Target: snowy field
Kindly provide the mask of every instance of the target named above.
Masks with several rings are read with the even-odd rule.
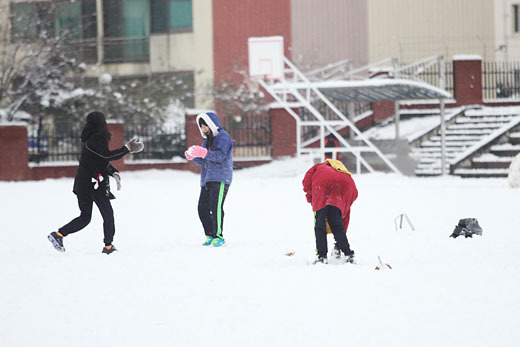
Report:
[[[4,236],[0,248],[0,346],[330,346],[518,346],[520,339],[520,191],[509,188],[506,179],[419,178],[384,174],[354,175],[360,196],[353,206],[348,236],[357,256],[357,264],[308,265],[314,260],[313,214],[302,193],[301,180],[311,163],[294,159],[236,172],[226,201],[224,233],[228,248],[202,248],[203,232],[197,215],[198,175],[179,171],[122,172],[123,188],[113,203],[116,221],[115,244],[120,251],[110,256],[102,255],[102,221],[96,208],[91,223],[86,229],[65,239],[66,254],[56,252],[46,238],[47,234],[78,215],[71,178],[21,183],[0,182],[0,229]],[[470,238],[448,238],[460,218],[476,217],[483,228],[483,236]],[[416,230],[395,231],[394,218],[403,212],[409,216]],[[375,271],[379,256],[392,266],[393,270]]]

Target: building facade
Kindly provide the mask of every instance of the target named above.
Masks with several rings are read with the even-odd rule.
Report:
[[[284,37],[286,55],[296,59],[305,66],[319,66],[348,57],[358,64],[365,64],[368,58],[367,45],[366,6],[361,2],[354,0],[330,0],[327,7],[314,0],[74,0],[0,0],[0,23],[9,24],[11,34],[28,42],[37,39],[41,32],[68,33],[74,51],[78,59],[86,63],[85,78],[96,79],[107,73],[117,78],[138,77],[164,73],[183,73],[185,78],[191,79],[195,96],[190,107],[201,108],[212,108],[212,101],[196,91],[211,86],[215,81],[240,78],[247,69],[247,41],[249,37],[280,35]],[[39,22],[28,30],[28,25]]]
[[[442,54],[449,60],[456,54],[478,54],[485,60],[520,60],[520,0],[366,0],[85,0],[0,0],[0,25],[10,25],[11,34],[28,42],[37,39],[42,31],[57,33],[68,31],[72,49],[79,59],[86,63],[84,78],[95,80],[107,73],[117,78],[150,76],[154,74],[179,73],[192,86],[194,98],[186,106],[197,108],[213,108],[213,99],[196,91],[210,87],[219,80],[239,80],[247,70],[247,38],[252,37],[278,35],[284,36],[285,54],[304,69],[317,67],[348,58],[357,66],[375,62],[383,58],[396,57],[403,62],[411,62],[431,55]]]
[[[484,61],[520,61],[520,0],[439,0],[435,1],[423,0],[368,0],[369,61],[374,62],[389,57],[397,57],[400,61],[411,62],[433,55],[442,54],[449,61],[454,55],[467,54],[475,54],[481,56]]]

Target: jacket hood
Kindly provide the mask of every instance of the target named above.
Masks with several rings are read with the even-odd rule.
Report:
[[[326,162],[328,162],[330,166],[336,170],[336,171],[345,173],[351,175],[351,174],[344,165],[341,161],[332,159],[326,159]]]
[[[82,142],[86,142],[94,133],[99,132],[103,134],[108,133],[107,125],[105,117],[103,113],[99,112],[92,112],[87,115],[87,122],[82,132],[81,137]]]
[[[206,138],[206,134],[202,131],[202,129],[200,125],[200,120],[202,119],[208,126],[211,130],[214,138],[217,135],[219,131],[222,127],[218,117],[216,113],[210,112],[204,112],[206,113],[201,113],[197,115],[196,120],[197,125],[201,134],[203,138]]]

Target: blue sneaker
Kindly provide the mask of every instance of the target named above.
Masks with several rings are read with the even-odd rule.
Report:
[[[205,241],[202,245],[205,246],[209,246],[211,245],[213,240],[215,239],[210,236],[206,236],[206,240]]]
[[[213,246],[214,247],[225,247],[226,245],[226,243],[224,239],[222,238],[214,238],[211,243]]]

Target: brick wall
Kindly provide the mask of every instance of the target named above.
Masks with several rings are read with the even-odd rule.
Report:
[[[296,120],[291,116],[282,108],[270,109],[271,123],[272,153],[272,158],[277,158],[287,156],[295,156],[297,151],[296,144],[296,131],[297,129]]]
[[[0,180],[5,181],[13,180],[14,181],[30,179],[31,173],[28,163],[29,154],[28,153],[28,141],[27,130],[24,125],[0,125],[0,148],[2,149],[0,152]]]
[[[112,135],[111,139],[109,143],[109,148],[112,150],[122,147],[129,139],[125,141],[124,134],[125,130],[124,129],[124,125],[121,123],[109,123],[108,126],[109,131]],[[124,161],[124,158],[117,160],[110,163],[120,171],[126,169]]]
[[[185,118],[185,125],[186,145],[187,149],[193,145],[201,145],[203,139],[196,123],[196,118],[197,114],[187,114]],[[201,172],[201,167],[196,165],[190,160],[185,168],[189,170],[195,172]]]

